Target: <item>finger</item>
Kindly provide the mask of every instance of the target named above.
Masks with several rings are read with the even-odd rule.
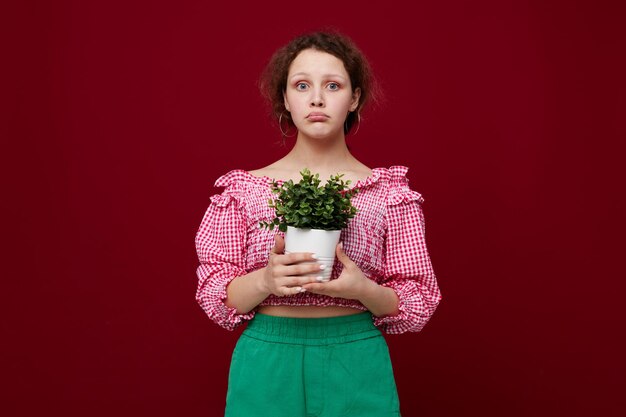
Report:
[[[284,253],[284,239],[279,234],[275,234],[277,235],[274,235],[274,239],[275,243],[273,248],[271,249],[271,253],[277,254],[281,254]]]
[[[286,296],[288,295],[292,295],[299,294],[306,291],[302,286],[297,286],[293,287],[282,287],[281,289],[281,293]]]
[[[281,277],[290,278],[301,278],[304,276],[308,277],[315,276],[322,272],[319,268],[318,264],[303,263],[291,265],[286,265],[279,262],[277,256],[273,266],[274,270],[274,276],[277,278]]]
[[[320,264],[316,262],[307,262],[293,265],[284,266],[285,275],[290,276],[297,276],[309,274],[317,274],[322,272],[327,266]]]
[[[282,281],[280,285],[288,287],[304,286],[307,284],[320,282],[317,276],[294,276],[292,277],[287,277]]]
[[[295,264],[306,262],[314,262],[317,260],[313,253],[306,252],[294,252],[281,256],[280,262],[286,265],[290,265]]]
[[[336,254],[338,259],[345,265],[350,264],[352,261],[347,255],[343,249],[343,243],[341,242],[337,245],[336,250]]]
[[[327,286],[325,284],[319,283],[311,283],[307,284],[304,284],[303,287],[306,291],[318,294],[322,294],[323,295],[327,294],[328,290]]]

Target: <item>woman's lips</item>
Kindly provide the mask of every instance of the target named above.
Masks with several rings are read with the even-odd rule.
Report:
[[[307,116],[307,118],[308,120],[314,122],[319,122],[327,120],[329,117],[326,115],[322,113],[312,113]]]

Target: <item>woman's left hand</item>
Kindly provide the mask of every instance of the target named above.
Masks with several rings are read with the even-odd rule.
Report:
[[[301,286],[308,292],[341,298],[359,300],[361,298],[369,284],[372,283],[363,273],[357,265],[347,256],[343,250],[343,244],[339,243],[336,248],[336,254],[338,259],[343,265],[343,269],[341,273],[337,278],[327,282],[313,283],[308,283]]]

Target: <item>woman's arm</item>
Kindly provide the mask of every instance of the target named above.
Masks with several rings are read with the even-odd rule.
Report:
[[[236,308],[238,314],[246,314],[252,310],[270,295],[270,293],[263,284],[263,276],[267,267],[263,267],[247,274],[235,278],[230,282],[226,288],[227,294],[227,299],[223,302],[229,307]]]
[[[399,314],[400,312],[398,308],[399,304],[399,299],[397,294],[392,288],[384,287],[369,279],[364,281],[363,286],[362,295],[359,300],[374,316],[381,317],[394,316]]]

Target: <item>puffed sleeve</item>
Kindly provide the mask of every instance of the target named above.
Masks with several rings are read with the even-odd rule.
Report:
[[[406,177],[407,167],[393,166],[387,198],[386,220],[387,234],[385,245],[385,255],[384,275],[381,285],[392,288],[399,297],[399,314],[394,316],[374,317],[374,324],[386,333],[395,334],[421,331],[433,314],[442,297],[439,289],[425,242],[425,221],[422,209],[423,197],[418,193],[410,189]]]
[[[238,314],[236,308],[232,308],[225,305],[224,301],[227,297],[226,287],[234,278],[247,274],[244,268],[246,235],[246,225],[242,204],[236,192],[228,187],[223,193],[211,196],[211,202],[201,222],[195,238],[196,249],[199,260],[197,271],[198,284],[196,294],[196,299],[209,318],[222,327],[232,331],[246,320],[252,319],[255,314],[255,310],[245,314]]]

